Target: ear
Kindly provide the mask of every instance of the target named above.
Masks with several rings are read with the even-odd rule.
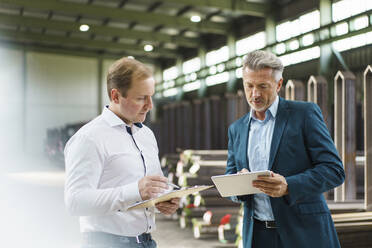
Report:
[[[281,78],[278,82],[277,88],[276,91],[278,94],[282,86],[283,82],[283,78]]]
[[[120,91],[119,93],[118,89],[114,88],[110,90],[112,91],[110,93],[111,97],[111,101],[117,104],[119,103]]]

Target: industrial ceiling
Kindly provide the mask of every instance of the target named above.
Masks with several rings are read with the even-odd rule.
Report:
[[[133,56],[145,58],[158,62],[174,62],[176,58],[184,58],[191,54],[196,54],[199,47],[208,47],[208,41],[226,39],[227,34],[233,32],[239,19],[252,20],[262,19],[270,11],[271,1],[258,0],[254,1],[240,0],[100,0],[0,0],[0,43],[15,45],[27,48],[40,48],[75,53],[84,53],[94,55],[109,55],[113,57],[126,56]],[[80,28],[82,24],[89,25],[89,30],[82,32]],[[200,22],[191,21],[192,16],[200,16]],[[152,51],[144,51],[146,45],[152,45]]]

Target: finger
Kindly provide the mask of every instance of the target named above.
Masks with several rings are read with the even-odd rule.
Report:
[[[168,184],[163,182],[155,181],[150,181],[149,184],[150,187],[155,187],[159,188],[168,189]]]
[[[256,182],[265,182],[273,184],[278,184],[282,182],[280,178],[274,177],[260,177],[256,180],[253,181]]]
[[[172,197],[171,202],[178,205],[180,201],[180,198],[173,198]]]
[[[167,213],[168,214],[172,213],[177,209],[174,207],[170,207],[162,205],[156,205],[157,209],[163,213]]]
[[[253,186],[260,189],[270,190],[274,191],[279,189],[281,188],[274,185],[266,184],[254,184]]]
[[[238,174],[243,173],[245,173],[250,172],[245,168],[242,169],[242,170],[238,172]]]
[[[279,183],[278,183],[274,181],[275,182],[271,181],[267,181],[255,180],[257,181],[253,181],[252,184],[253,186],[258,185],[266,186],[271,187],[276,187],[281,184]]]
[[[168,181],[168,179],[166,177],[157,175],[152,175],[154,176],[147,176],[151,181],[155,181],[162,182],[166,184]]]

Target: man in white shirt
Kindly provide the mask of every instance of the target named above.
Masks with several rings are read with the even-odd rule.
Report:
[[[168,189],[167,180],[162,173],[159,161],[157,144],[154,134],[149,128],[142,124],[148,111],[152,109],[152,97],[154,93],[155,81],[150,70],[143,64],[133,59],[123,58],[114,63],[109,70],[107,78],[107,86],[110,104],[104,108],[102,114],[91,121],[80,129],[68,142],[65,149],[66,178],[65,187],[65,203],[72,215],[80,216],[80,228],[83,235],[83,247],[95,248],[112,247],[156,247],[156,243],[151,237],[151,231],[155,230],[155,208],[150,208],[134,210],[126,210],[134,203],[152,198]],[[179,206],[179,199],[175,198],[170,201],[156,204],[156,208],[163,214],[173,214]]]

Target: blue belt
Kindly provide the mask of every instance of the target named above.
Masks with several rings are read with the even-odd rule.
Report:
[[[86,244],[128,244],[129,242],[142,243],[152,240],[151,234],[149,233],[144,233],[140,235],[132,237],[126,236],[122,236],[108,233],[100,232],[86,232],[82,234],[83,236],[83,243]]]

